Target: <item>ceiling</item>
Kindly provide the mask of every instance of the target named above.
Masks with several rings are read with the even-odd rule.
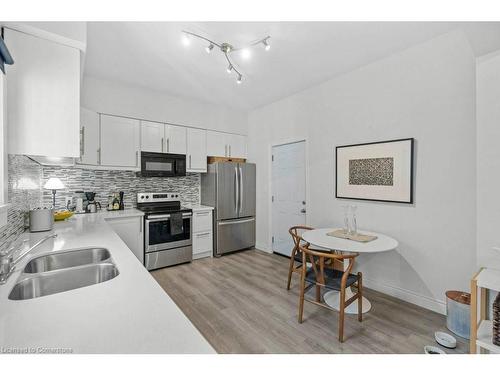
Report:
[[[177,96],[201,100],[233,108],[247,110],[267,104],[290,95],[439,35],[455,29],[461,29],[467,37],[477,57],[500,49],[500,23],[400,22],[208,22],[192,23],[162,22],[89,22],[88,27],[85,75],[153,89]],[[236,85],[236,75],[226,73],[227,64],[222,53],[214,49],[209,55],[205,51],[206,43],[194,39],[187,48],[181,41],[182,30],[196,32],[218,42],[228,42],[236,46],[270,35],[271,49],[266,51],[260,46],[252,47],[250,57],[245,59],[235,51],[234,60],[244,76],[242,85]]]

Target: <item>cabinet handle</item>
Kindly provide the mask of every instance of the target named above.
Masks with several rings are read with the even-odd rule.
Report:
[[[164,150],[164,138],[161,138],[161,152],[165,151]]]
[[[192,159],[190,154],[189,156],[189,168],[191,168],[192,163],[191,160],[192,162],[191,158]]]
[[[143,231],[143,219],[141,216],[140,221],[140,233],[144,232]]]
[[[167,138],[167,152],[169,152],[169,138]]]
[[[229,147],[229,157],[231,157],[231,145],[227,146]]]
[[[139,153],[140,152],[136,151],[136,165],[138,168],[139,164]]]
[[[209,212],[198,212],[197,211],[196,216],[207,216],[211,213]]]
[[[195,235],[198,237],[204,237],[210,235],[210,232],[205,232],[207,233],[201,233]]]
[[[98,159],[98,163],[100,166],[101,162],[101,148],[99,148],[97,149]]]
[[[85,126],[82,126],[81,129],[81,136],[80,147],[81,147],[80,152],[81,158],[84,154],[84,150],[85,150],[84,144],[85,140]]]

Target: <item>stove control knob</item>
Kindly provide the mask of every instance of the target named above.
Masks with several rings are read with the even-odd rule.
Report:
[[[142,195],[141,194],[140,199],[144,199],[144,196]]]
[[[178,196],[179,195],[175,195],[176,199]]]
[[[175,197],[174,196],[174,194],[171,194],[171,198]]]
[[[146,199],[149,199],[149,197],[150,196],[146,195]]]

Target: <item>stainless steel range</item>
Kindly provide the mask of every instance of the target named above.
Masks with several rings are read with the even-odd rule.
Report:
[[[144,249],[145,253],[144,260],[146,268],[151,270],[182,263],[189,262],[192,260],[192,210],[181,207],[178,193],[172,192],[147,192],[137,194],[137,208],[145,213],[144,219],[145,223],[145,238]]]

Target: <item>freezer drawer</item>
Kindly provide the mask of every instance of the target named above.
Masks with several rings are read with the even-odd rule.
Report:
[[[219,255],[255,246],[255,217],[248,217],[250,218],[245,218],[233,220],[219,221],[217,223],[216,255]]]

